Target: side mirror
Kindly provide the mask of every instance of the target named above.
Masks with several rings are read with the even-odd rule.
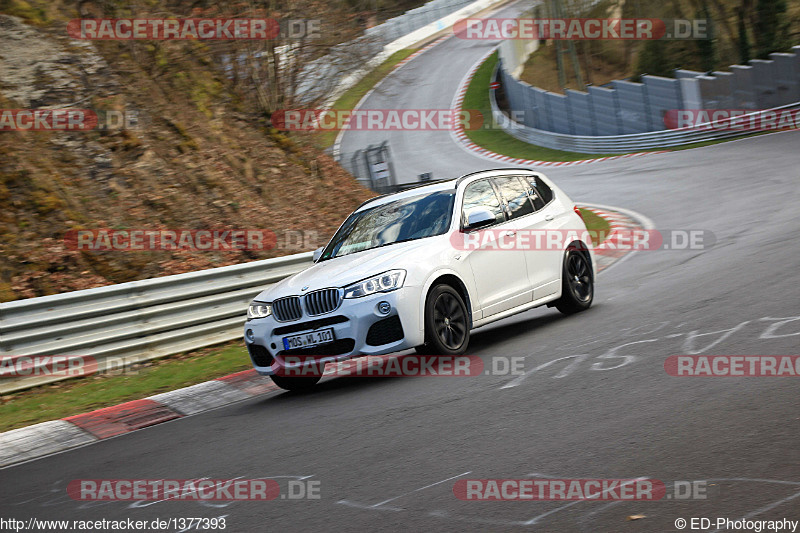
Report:
[[[316,263],[321,256],[324,249],[324,247],[321,247],[313,251],[313,262]]]
[[[472,230],[487,226],[495,223],[496,219],[494,214],[486,208],[474,208],[467,213],[467,218],[464,230]]]

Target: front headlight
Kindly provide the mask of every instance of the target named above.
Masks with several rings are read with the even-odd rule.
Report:
[[[256,319],[268,317],[272,314],[271,304],[256,302],[252,302],[249,306],[247,314],[247,319]]]
[[[344,298],[357,298],[366,296],[380,292],[387,292],[401,288],[403,285],[406,274],[406,270],[391,270],[370,278],[360,281],[344,288]]]

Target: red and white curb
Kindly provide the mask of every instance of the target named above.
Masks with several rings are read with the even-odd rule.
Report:
[[[490,151],[472,142],[467,136],[462,123],[458,122],[450,133],[458,145],[471,154],[490,160],[527,166],[552,167],[573,166],[591,163],[660,154],[666,153],[669,151],[656,151],[626,154],[581,160],[560,162],[533,160],[507,156]],[[461,113],[464,99],[471,82],[477,71],[490,56],[494,53],[496,49],[492,49],[483,56],[473,67],[462,80],[451,107],[457,116]]]
[[[643,225],[630,217],[621,214],[613,213],[596,208],[592,208],[583,206],[579,206],[605,219],[610,225],[609,233],[604,241],[594,248],[595,258],[598,274],[606,269],[630,252],[629,250],[621,250],[608,243],[613,240],[612,237],[622,231],[628,231],[636,229],[643,229]]]
[[[599,204],[577,204],[582,208],[592,212],[604,219],[609,223],[610,228],[605,240],[594,248],[595,257],[598,273],[602,272],[612,265],[636,252],[634,251],[616,248],[612,243],[617,241],[611,237],[620,232],[628,233],[632,230],[639,229],[650,230],[655,229],[654,223],[647,217],[637,212],[616,207],[611,207]]]
[[[164,422],[203,412],[278,390],[269,378],[261,376],[251,369],[195,385],[97,410],[90,412],[0,433],[0,467],[5,467],[120,435]]]
[[[201,413],[268,393],[281,390],[271,380],[250,369],[206,382],[81,414],[0,433],[0,468],[9,466],[96,442],[165,422]],[[593,204],[579,204],[609,221],[612,233],[623,229],[639,228],[652,229],[652,224],[646,217],[624,209]],[[595,248],[599,271],[604,270],[630,252],[610,249],[602,244]],[[354,369],[365,361],[350,360],[345,362],[341,368],[327,370],[323,375]]]
[[[22,462],[94,442],[96,438],[72,424],[63,420],[56,420],[41,423],[31,426],[10,431],[0,434],[0,467]]]

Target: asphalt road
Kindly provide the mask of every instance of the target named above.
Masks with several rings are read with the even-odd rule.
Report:
[[[360,109],[375,109],[444,110],[451,109],[456,92],[463,79],[480,58],[498,45],[499,41],[468,40],[451,37],[401,67],[381,83],[360,105]],[[357,150],[388,140],[398,183],[416,182],[420,173],[431,172],[433,179],[444,179],[486,168],[498,168],[498,163],[481,158],[456,145],[449,131],[389,131],[347,130],[341,139],[340,151],[343,159],[348,158]],[[505,18],[517,16],[521,10],[519,2],[498,10],[492,17]]]
[[[546,171],[576,200],[631,208],[651,218],[659,229],[711,230],[717,241],[708,249],[640,251],[601,274],[594,306],[587,312],[568,318],[551,309],[537,309],[475,331],[470,352],[484,359],[522,357],[525,374],[446,378],[325,378],[311,394],[275,393],[125,435],[0,471],[0,516],[19,518],[152,520],[181,517],[226,517],[227,531],[394,530],[493,531],[675,531],[676,518],[800,519],[800,416],[796,378],[686,378],[667,376],[663,366],[667,356],[685,354],[729,355],[798,354],[800,340],[800,251],[797,207],[800,203],[800,131],[758,137],[699,149]],[[74,479],[184,479],[201,477],[216,479],[275,477],[284,485],[292,478],[319,482],[320,500],[224,503],[169,502],[141,503],[72,501],[64,489]],[[648,502],[478,502],[457,500],[452,489],[458,478],[653,478],[664,481],[706,481],[707,498]],[[487,45],[449,39],[399,71],[369,105],[448,107],[459,80]],[[428,170],[438,178],[497,165],[463,153],[444,133],[392,138],[396,166],[411,175]]]

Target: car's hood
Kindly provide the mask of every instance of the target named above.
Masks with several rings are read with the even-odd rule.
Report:
[[[428,253],[428,248],[437,246],[441,237],[431,237],[408,242],[389,245],[336,258],[322,261],[303,271],[287,278],[260,293],[255,299],[259,301],[270,301],[284,296],[297,295],[323,288],[334,287],[344,287],[362,279],[393,269],[408,269],[415,255]],[[413,280],[407,280],[406,284],[413,283]],[[303,292],[303,287],[309,287]]]

